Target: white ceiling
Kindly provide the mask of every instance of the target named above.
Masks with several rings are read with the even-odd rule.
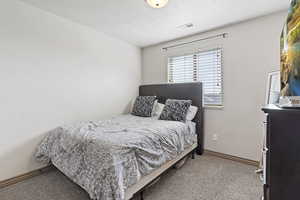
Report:
[[[165,7],[161,9],[155,9],[148,6],[144,0],[21,0],[35,6],[53,13],[57,15],[65,17],[82,24],[90,26],[100,31],[142,47],[205,31],[215,28],[249,19],[285,9],[287,10],[290,0],[169,0],[169,4]],[[194,27],[187,29],[177,27],[187,23],[193,23]]]

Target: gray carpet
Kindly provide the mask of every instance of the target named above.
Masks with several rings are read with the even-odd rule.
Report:
[[[257,175],[254,174],[255,167],[250,166],[231,161],[209,156],[199,156],[194,160],[188,160],[186,164],[180,169],[172,169],[165,175],[153,186],[148,189],[145,193],[145,200],[258,200],[262,193],[262,186]],[[0,199],[5,200],[89,200],[87,193],[59,172],[54,170],[14,185],[4,188],[0,190]]]

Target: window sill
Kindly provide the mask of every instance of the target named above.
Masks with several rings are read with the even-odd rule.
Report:
[[[204,105],[204,109],[215,110],[223,110],[224,108],[224,106],[223,105],[217,106]]]

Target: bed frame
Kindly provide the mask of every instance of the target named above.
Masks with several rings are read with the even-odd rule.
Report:
[[[198,107],[198,112],[193,121],[196,123],[197,143],[189,148],[187,149],[176,158],[168,162],[150,174],[144,177],[137,183],[126,190],[125,197],[126,200],[132,199],[134,197],[139,194],[142,200],[143,200],[143,191],[150,185],[154,182],[163,174],[179,162],[186,157],[190,155],[194,158],[195,153],[202,156],[204,149],[204,145],[203,116],[204,116],[203,107],[202,82],[194,82],[190,83],[168,84],[163,84],[143,85],[139,87],[139,96],[157,96],[159,103],[165,103],[167,99],[171,99],[192,100],[192,105]]]
[[[188,100],[192,100],[192,105],[198,107],[198,111],[193,121],[196,123],[196,131],[198,138],[198,146],[196,150],[198,155],[202,155],[204,150],[203,141],[204,141],[203,124],[204,120],[203,118],[204,114],[203,107],[202,82],[194,82],[190,83],[167,84],[142,85],[139,88],[139,96],[157,96],[159,103],[165,103],[167,99],[175,99]]]

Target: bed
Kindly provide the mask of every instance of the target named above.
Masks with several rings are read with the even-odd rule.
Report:
[[[146,118],[134,116],[129,114],[117,116],[106,120],[81,122],[74,124],[60,126],[50,131],[43,140],[37,149],[36,158],[40,161],[51,163],[73,181],[87,191],[91,199],[104,200],[128,200],[132,198],[137,194],[143,194],[144,189],[161,175],[185,157],[196,152],[199,154],[203,154],[203,120],[202,97],[202,83],[198,83],[141,85],[139,91],[140,96],[157,96],[159,103],[164,103],[168,99],[187,99],[192,100],[194,106],[198,106],[198,111],[193,121],[184,123],[180,122],[160,120],[156,118]]]

